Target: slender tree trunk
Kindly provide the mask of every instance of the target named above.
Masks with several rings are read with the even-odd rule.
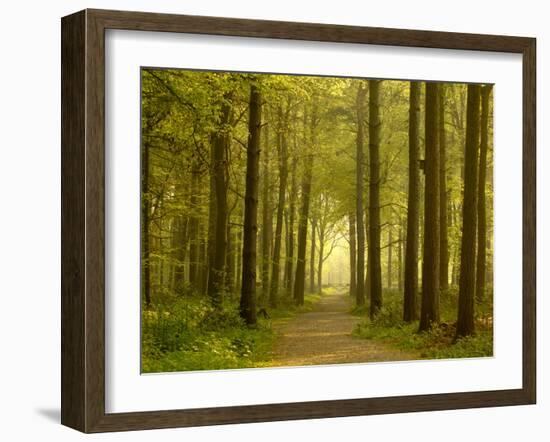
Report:
[[[309,292],[314,294],[315,290],[315,263],[316,241],[316,229],[317,223],[316,218],[312,217],[310,222],[311,228],[311,237],[310,260],[310,266],[309,271],[310,275],[309,279],[310,285]]]
[[[392,233],[392,229],[391,224],[388,228],[388,252],[387,259],[388,257],[387,268],[387,288],[390,289],[392,288],[392,240],[393,242]]]
[[[307,165],[302,185],[302,199],[299,222],[298,225],[298,244],[296,274],[294,284],[294,297],[296,304],[300,306],[304,304],[305,269],[308,222],[309,207],[312,175],[312,170]],[[307,159],[308,163],[313,159]]]
[[[373,317],[379,310],[382,306],[381,262],[380,235],[380,161],[379,157],[381,120],[379,115],[380,111],[380,80],[369,80],[369,160],[370,165],[369,182],[369,243],[368,247],[370,272],[370,316]]]
[[[459,277],[460,265],[460,246],[456,245],[453,251],[453,258],[452,275],[451,277],[453,286],[457,286]],[[453,201],[450,205],[451,209],[451,216],[452,224],[455,230],[459,228],[458,212],[460,212]]]
[[[289,198],[290,198],[288,212],[289,210],[287,227],[288,233],[288,245],[286,253],[285,280],[285,286],[286,294],[289,298],[292,294],[294,271],[294,263],[295,235],[294,231],[295,213],[295,205],[297,188],[296,181],[296,170],[297,162],[296,158],[293,157],[291,169],[291,182]]]
[[[322,275],[324,259],[324,241],[325,231],[324,227],[320,225],[319,228],[319,244],[318,261],[317,286],[318,294],[322,295]]]
[[[477,233],[478,231],[477,245],[476,300],[481,303],[485,297],[486,260],[487,240],[486,207],[486,195],[485,197],[486,183],[487,155],[488,145],[488,134],[489,100],[492,88],[489,84],[481,89],[481,93],[480,148],[479,171],[478,179],[477,222]]]
[[[306,146],[309,154],[304,156],[304,166],[305,170],[302,185],[302,198],[298,229],[298,244],[297,257],[296,274],[294,284],[294,298],[297,305],[300,306],[304,304],[305,276],[306,252],[308,224],[310,197],[312,181],[312,172],[314,157],[310,151],[315,147],[314,126],[316,123],[317,114],[316,105],[314,102],[311,117],[311,139],[310,137],[311,146]],[[305,124],[308,115],[304,114],[304,122]],[[306,130],[306,125],[304,124],[304,134]]]
[[[448,273],[449,263],[448,238],[447,217],[448,210],[447,195],[446,170],[446,146],[445,113],[445,84],[439,84],[439,110],[438,114],[439,122],[439,139],[440,161],[439,173],[440,185],[440,286],[441,290],[447,290],[449,277]]]
[[[368,252],[370,240],[369,237],[370,233],[370,229],[369,225],[370,222],[368,214],[369,210],[368,209],[369,204],[368,199],[368,192],[367,195],[367,201],[364,203],[366,204],[364,226],[365,224],[365,249],[367,250],[366,255],[365,278],[365,284],[364,282],[365,290],[365,299],[370,301],[370,292],[371,284],[370,279],[371,273],[370,260],[369,262],[371,256]],[[368,185],[368,179],[367,181],[367,187]]]
[[[208,258],[208,241],[203,235],[200,240],[199,251],[199,266],[198,270],[199,278],[199,293],[206,293],[207,282],[208,276],[207,266]]]
[[[279,161],[279,184],[277,214],[274,247],[273,252],[270,296],[269,298],[271,307],[276,307],[278,303],[280,264],[280,260],[282,237],[283,217],[285,206],[288,170],[287,157],[287,141],[285,132],[286,128],[286,124],[284,124],[282,110],[279,110],[278,144],[277,142]]]
[[[185,264],[187,247],[188,225],[188,221],[187,217],[180,215],[174,221],[175,232],[172,236],[172,240],[173,242],[171,248],[173,252],[174,263],[173,270],[173,286],[176,293],[181,294],[184,288],[185,282]]]
[[[425,164],[425,206],[424,229],[424,256],[422,270],[422,299],[419,331],[426,331],[439,322],[439,300],[440,284],[439,280],[440,248],[440,218],[439,204],[440,195],[439,188],[440,182],[439,173],[440,169],[439,164],[440,158],[438,130],[439,85],[435,83],[426,83],[426,104],[425,127],[426,141]]]
[[[350,296],[355,298],[356,294],[356,284],[357,280],[356,263],[357,254],[356,247],[356,229],[355,214],[351,211],[349,215],[349,233],[350,255]]]
[[[240,226],[236,233],[236,246],[235,250],[236,254],[235,258],[236,264],[236,270],[235,289],[237,293],[241,291],[242,287],[242,271],[243,241],[243,230]],[[241,211],[241,219],[245,218]]]
[[[213,189],[214,206],[215,210],[209,215],[214,218],[210,225],[213,231],[209,237],[210,242],[209,247],[210,253],[208,283],[208,293],[214,306],[221,307],[225,290],[225,266],[226,244],[226,229],[228,212],[227,207],[227,178],[226,173],[227,151],[231,142],[230,122],[231,116],[231,106],[227,103],[223,103],[221,110],[220,127],[212,138],[211,170]]]
[[[189,232],[189,282],[191,287],[196,290],[198,289],[199,273],[199,250],[200,246],[199,231],[199,225],[200,175],[200,171],[197,164],[195,162],[192,167],[191,175],[190,196],[190,209]]]
[[[261,272],[262,294],[262,298],[268,299],[269,294],[269,270],[271,261],[271,248],[272,226],[270,199],[271,199],[270,190],[269,159],[270,159],[269,142],[269,121],[263,129],[263,135],[264,143],[262,151],[263,151],[261,180],[262,182],[262,214],[261,237],[262,251]],[[266,121],[269,117],[266,114]]]
[[[160,287],[164,286],[165,278],[164,261],[158,258],[157,258],[154,265],[151,265],[152,273],[154,275],[155,271],[158,272],[158,284]],[[164,239],[160,238],[153,241],[153,250],[156,250],[158,256],[162,256],[164,253],[163,240]],[[153,280],[154,281],[154,276]]]
[[[365,303],[365,237],[364,214],[363,198],[364,184],[364,143],[365,99],[367,90],[360,81],[357,93],[356,105],[357,127],[356,150],[356,213],[357,235],[356,285],[356,302],[357,306],[363,306]]]
[[[257,248],[257,218],[260,151],[261,115],[262,100],[261,93],[256,85],[252,84],[250,89],[249,112],[249,131],[247,151],[246,185],[245,194],[243,251],[242,258],[242,284],[240,306],[240,314],[248,326],[253,326],[257,323],[256,312],[256,270]]]
[[[456,286],[458,285],[460,269],[460,261],[459,263],[460,257],[460,252],[459,247],[456,247],[454,252],[453,267],[453,275],[452,277],[453,281],[453,285]]]
[[[398,289],[400,293],[403,289],[403,237],[401,220],[400,219],[398,238]]]
[[[228,217],[226,237],[227,238],[226,259],[226,285],[228,293],[231,295],[235,292],[235,258],[236,238],[234,225],[232,224],[232,220],[233,214],[239,202],[237,195],[233,204],[229,212]]]
[[[480,85],[468,85],[467,106],[466,140],[465,148],[463,220],[461,252],[461,262],[459,286],[458,316],[456,338],[474,334],[474,301],[476,278],[475,252],[476,248],[476,200],[478,172],[478,157],[480,126]]]
[[[142,168],[141,173],[141,226],[142,230],[141,253],[142,277],[142,299],[148,308],[151,304],[151,292],[150,257],[150,205],[149,182],[149,149],[148,145],[144,144],[141,155],[141,164]]]
[[[216,212],[217,208],[216,201],[216,189],[214,165],[215,161],[215,144],[214,137],[211,137],[210,148],[210,158],[211,160],[209,170],[209,188],[208,211],[208,222],[206,260],[204,268],[205,272],[205,285],[206,293],[211,297],[211,289],[213,292],[213,287],[211,279],[214,272],[210,270],[215,267],[214,263],[215,259],[215,242],[216,222],[217,216]]]

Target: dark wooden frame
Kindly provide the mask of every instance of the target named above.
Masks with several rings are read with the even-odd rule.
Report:
[[[62,341],[62,397],[61,420],[63,424],[85,432],[96,432],[332,417],[527,404],[534,404],[536,399],[536,178],[536,40],[532,38],[331,25],[99,10],[86,10],[62,18]],[[104,33],[105,29],[118,29],[351,43],[502,52],[523,54],[523,386],[519,389],[292,403],[107,414],[105,410],[104,251],[105,188],[104,171],[105,142]]]

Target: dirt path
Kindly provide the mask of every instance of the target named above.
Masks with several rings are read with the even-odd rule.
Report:
[[[348,294],[341,292],[323,296],[311,312],[303,313],[285,322],[274,323],[274,328],[279,337],[275,344],[273,360],[273,366],[291,366],[384,361],[399,361],[417,359],[417,355],[394,349],[383,344],[366,339],[356,337],[351,334],[355,326],[362,319],[349,313],[351,302]]]

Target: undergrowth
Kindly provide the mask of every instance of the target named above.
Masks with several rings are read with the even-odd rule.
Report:
[[[441,323],[426,332],[418,332],[418,321],[407,323],[402,320],[402,294],[397,291],[384,290],[384,306],[373,319],[368,318],[368,309],[363,308],[356,308],[351,311],[354,315],[367,316],[354,330],[354,335],[367,339],[377,340],[402,350],[416,353],[419,359],[437,359],[483,357],[493,356],[492,299],[487,299],[484,303],[476,305],[476,333],[472,336],[461,338],[455,341],[456,325],[457,293],[456,289],[450,289],[441,294],[440,305]]]
[[[275,336],[272,326],[273,321],[283,320],[312,309],[314,304],[322,297],[318,294],[306,294],[303,306],[297,307],[291,298],[281,297],[278,307],[274,309],[265,307],[268,317],[258,315],[258,325],[253,328],[247,327],[238,312],[239,305],[237,296],[227,297],[222,306],[215,309],[207,298],[187,293],[183,296],[162,296],[163,301],[142,310],[142,327],[141,368],[144,373],[245,368],[269,366],[271,362],[273,344]],[[260,298],[260,307],[264,304]]]

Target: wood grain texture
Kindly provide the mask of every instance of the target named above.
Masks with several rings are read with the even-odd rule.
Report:
[[[535,40],[531,38],[311,24],[117,11],[87,10],[62,18],[62,423],[84,432],[114,431],[347,416],[527,404],[534,404],[536,396],[535,312],[536,272],[536,157]],[[514,390],[490,391],[245,406],[110,414],[105,414],[105,258],[105,142],[104,33],[106,29],[119,29],[317,41],[520,53],[523,57],[523,388]]]
[[[531,403],[536,403],[536,245],[536,108],[536,40],[532,38],[523,52],[523,388],[530,399]]]
[[[61,207],[62,256],[61,275],[61,316],[62,320],[61,351],[62,398],[61,419],[63,424],[82,430],[85,425],[85,354],[86,350],[85,343],[85,235],[85,202],[84,187],[85,165],[84,155],[85,145],[85,55],[83,49],[85,38],[84,26],[85,22],[85,12],[80,12],[63,19],[62,34],[62,127],[61,188],[62,192]]]

